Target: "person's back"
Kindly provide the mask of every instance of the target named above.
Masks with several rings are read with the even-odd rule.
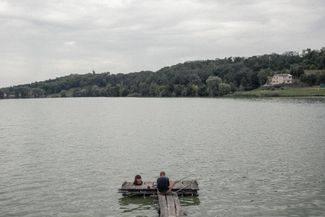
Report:
[[[169,179],[170,178],[166,177],[164,172],[162,172],[161,171],[160,176],[157,180],[157,188],[159,192],[164,193],[168,191],[170,186]]]

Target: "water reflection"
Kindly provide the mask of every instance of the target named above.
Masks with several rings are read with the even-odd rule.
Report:
[[[119,199],[120,210],[121,209],[123,213],[136,212],[134,211],[144,210],[148,210],[153,209],[158,210],[159,208],[158,201],[156,196],[149,196],[143,197],[135,196],[131,197],[127,196],[124,196]],[[182,206],[197,206],[200,204],[200,200],[198,196],[181,196],[179,197],[181,205]]]
[[[243,101],[260,102],[274,102],[278,103],[295,104],[324,104],[325,102],[325,97],[270,97],[268,98],[248,98],[242,99]]]
[[[158,217],[158,200],[153,198],[132,198],[122,197],[117,191],[122,181],[133,177],[135,171],[141,171],[141,175],[149,180],[161,170],[167,170],[168,175],[176,179],[192,174],[191,179],[197,179],[201,188],[199,198],[180,197],[180,201],[186,213],[191,217],[238,216],[325,216],[325,168],[324,164],[325,148],[325,103],[320,102],[324,99],[281,98],[253,99],[190,99],[174,98],[170,99],[128,98],[75,98],[71,99],[11,100],[0,101],[0,123],[0,216],[31,216],[36,217],[51,216],[111,216],[132,217],[137,216]]]
[[[180,196],[179,200],[180,199],[181,206],[196,206],[200,204],[200,200],[198,196],[184,197]]]
[[[157,209],[158,207],[158,202],[156,198],[154,197],[135,197],[137,196],[132,197],[124,196],[125,197],[121,197],[119,200],[120,209],[123,210],[124,213],[129,212],[137,211],[140,210]]]

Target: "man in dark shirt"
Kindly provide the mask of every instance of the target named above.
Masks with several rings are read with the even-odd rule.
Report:
[[[175,184],[173,181],[171,185],[170,186],[170,182],[168,177],[166,176],[164,171],[162,171],[160,172],[160,176],[157,180],[157,188],[160,193],[166,193],[170,192]]]

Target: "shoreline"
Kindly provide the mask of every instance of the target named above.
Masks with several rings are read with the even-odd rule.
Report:
[[[243,98],[241,97],[258,98],[279,97],[291,97],[295,98],[300,97],[325,97],[325,88],[320,88],[319,86],[316,86],[312,87],[291,87],[272,89],[263,89],[259,88],[254,90],[248,91],[240,91],[229,94],[226,96],[228,97]]]
[[[163,96],[165,97],[159,96],[141,96],[137,95],[131,96],[99,96],[77,97],[71,95],[73,94],[68,94],[63,97],[58,94],[53,94],[48,96],[42,97],[20,97],[0,98],[0,100],[11,99],[31,99],[54,98],[100,98],[98,97],[107,98],[235,98],[233,99],[240,98],[286,98],[284,97],[293,98],[325,98],[325,89],[318,86],[312,87],[285,87],[273,89],[264,89],[260,88],[248,91],[239,91],[235,92],[222,96]]]

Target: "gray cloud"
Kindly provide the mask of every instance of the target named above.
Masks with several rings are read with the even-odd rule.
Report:
[[[5,86],[47,79],[72,73],[86,73],[94,69],[98,72],[109,71],[113,73],[146,70],[156,70],[164,66],[195,59],[209,59],[228,56],[246,56],[274,52],[283,52],[289,50],[300,50],[308,47],[317,49],[324,46],[325,30],[324,26],[325,20],[324,14],[325,4],[323,0],[276,0],[272,1],[260,0],[145,0],[86,0],[82,1],[72,0],[31,0],[27,1],[15,0],[0,0],[0,86]]]

